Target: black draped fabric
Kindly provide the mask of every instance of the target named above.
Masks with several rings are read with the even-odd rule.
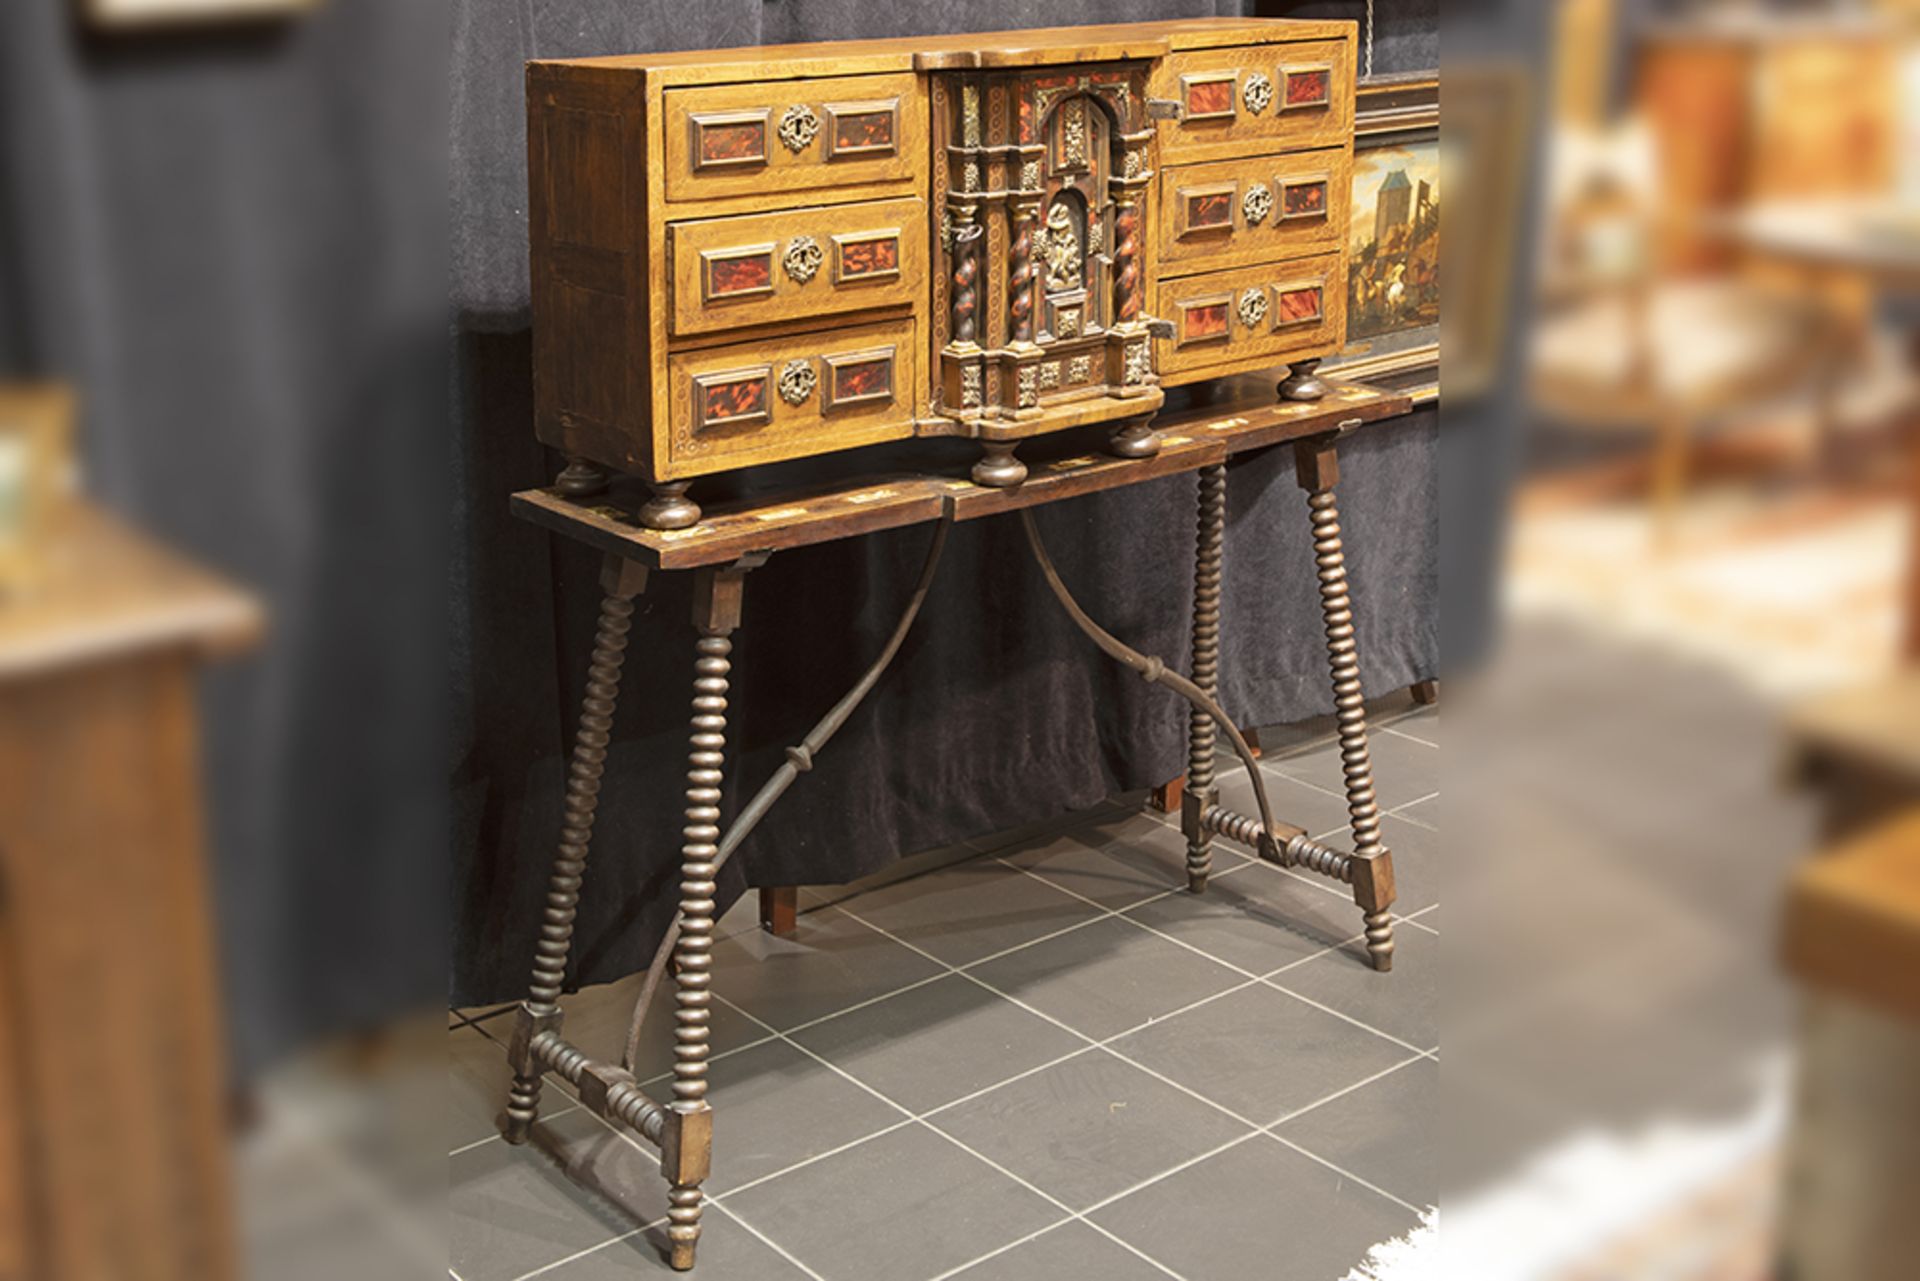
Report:
[[[456,24],[454,154],[458,396],[453,462],[461,507],[452,593],[457,651],[453,1000],[474,1004],[522,996],[560,814],[567,737],[575,720],[597,609],[596,556],[505,517],[505,494],[549,478],[556,463],[531,440],[520,61],[528,57],[1174,17],[1217,11],[1203,0],[894,6],[863,0],[725,0],[696,6],[580,0],[541,4],[470,0]],[[843,881],[902,855],[1094,802],[1112,791],[1159,783],[1183,767],[1185,707],[1103,658],[1067,622],[1032,567],[1017,521],[1002,519],[956,528],[928,608],[885,682],[725,869],[723,901],[752,885]],[[691,691],[690,575],[656,575],[637,611],[579,920],[574,982],[604,982],[644,966],[673,912]],[[743,628],[736,636],[727,809],[738,808],[873,658],[909,595],[932,531],[925,527],[782,554],[748,576]],[[1290,450],[1238,462],[1231,470],[1223,682],[1225,703],[1249,724],[1302,718],[1331,709],[1304,497],[1292,479]],[[1436,417],[1428,412],[1363,432],[1342,449],[1343,493],[1366,683],[1381,691],[1433,674],[1437,655]],[[1039,521],[1067,581],[1103,625],[1141,649],[1186,662],[1197,481],[1185,475],[1048,508]]]
[[[141,525],[263,594],[271,630],[262,652],[210,671],[203,701],[204,753],[225,981],[237,1069],[247,1074],[303,1040],[431,1004],[443,986],[444,586],[447,481],[441,463],[445,413],[445,11],[433,4],[332,0],[291,22],[85,37],[68,0],[18,0],[0,6],[0,376],[69,380],[79,388],[86,489]]]

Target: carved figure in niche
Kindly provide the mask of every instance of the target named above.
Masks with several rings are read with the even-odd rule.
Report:
[[[1073,211],[1065,200],[1059,200],[1052,205],[1047,216],[1044,238],[1038,247],[1044,256],[1048,271],[1047,287],[1055,291],[1080,288],[1082,281],[1082,249]]]

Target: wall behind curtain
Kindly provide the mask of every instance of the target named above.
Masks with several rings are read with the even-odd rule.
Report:
[[[272,636],[261,655],[212,669],[203,700],[215,876],[235,1058],[244,1074],[305,1039],[431,1002],[443,986],[445,448],[445,10],[425,0],[331,0],[295,23],[193,34],[82,39],[61,0],[18,0],[0,9],[0,375],[69,379],[81,387],[87,488],[150,530],[263,593],[272,614]]]
[[[505,494],[549,479],[559,463],[531,440],[521,60],[531,57],[1161,18],[1238,11],[1232,0],[1142,0],[904,6],[861,0],[720,0],[696,6],[568,0],[528,8],[516,0],[465,0],[455,12],[453,143],[456,533],[450,599],[455,640],[453,1000],[473,1004],[521,997],[557,824],[567,736],[576,717],[596,605],[594,557],[506,518]],[[1063,619],[1028,564],[1017,524],[998,520],[956,530],[932,602],[887,680],[724,872],[724,900],[750,885],[850,879],[903,854],[1096,801],[1112,790],[1163,781],[1183,767],[1186,715],[1168,696],[1104,661]],[[673,909],[692,659],[687,576],[659,575],[638,608],[576,941],[576,981],[601,983],[643,966]],[[910,590],[929,531],[918,529],[780,555],[748,579],[744,628],[736,637],[729,807],[743,802],[872,657]],[[1281,450],[1233,468],[1227,579],[1226,702],[1250,723],[1269,723],[1330,710],[1304,502]],[[1383,690],[1433,673],[1437,656],[1433,415],[1426,414],[1357,438],[1343,459],[1367,680]],[[1101,621],[1139,647],[1185,662],[1196,487],[1190,475],[1047,509],[1041,521],[1065,576]]]

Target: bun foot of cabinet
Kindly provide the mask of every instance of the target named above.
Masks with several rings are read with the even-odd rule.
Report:
[[[652,484],[653,497],[641,507],[637,514],[641,523],[648,528],[667,531],[689,528],[698,523],[701,517],[701,508],[686,496],[692,481],[676,481]]]
[[[1289,363],[1289,375],[1278,384],[1277,391],[1280,399],[1297,402],[1317,402],[1328,393],[1329,387],[1316,373],[1322,361],[1318,358]]]
[[[566,465],[556,477],[553,487],[570,497],[585,497],[603,492],[609,487],[610,475],[602,468],[585,459],[575,457],[569,459]]]
[[[1109,450],[1116,458],[1141,459],[1153,457],[1161,451],[1161,434],[1146,421],[1137,421],[1123,425],[1110,436]]]
[[[974,483],[991,488],[1012,488],[1021,484],[1028,475],[1027,466],[1015,457],[1016,441],[985,441],[983,445],[983,456],[973,467],[971,474]]]

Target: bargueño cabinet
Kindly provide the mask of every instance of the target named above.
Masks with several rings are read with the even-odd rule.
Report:
[[[1026,476],[1013,450],[1022,438],[1081,425],[1111,423],[1114,453],[1146,457],[1159,447],[1150,423],[1169,387],[1284,364],[1296,366],[1280,395],[1316,395],[1311,363],[1342,346],[1354,99],[1354,25],[1348,22],[1221,19],[533,62],[527,68],[535,402],[538,438],[577,461],[567,469],[583,493],[608,469],[643,477],[656,491],[640,519],[665,530],[699,521],[687,487],[701,475],[919,436],[972,436],[985,446],[973,480],[1008,487]]]

